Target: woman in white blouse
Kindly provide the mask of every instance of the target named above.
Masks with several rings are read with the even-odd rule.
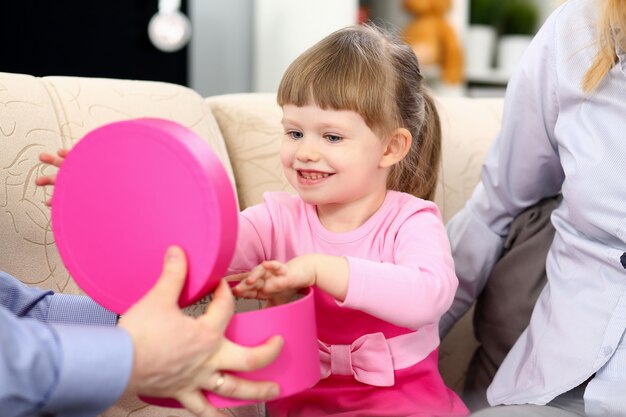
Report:
[[[465,208],[449,222],[448,229],[460,284],[454,304],[442,322],[442,335],[467,310],[484,286],[488,275],[500,254],[512,220],[522,211],[546,197],[562,193],[563,199],[550,218],[556,231],[546,262],[547,283],[536,304],[529,324],[507,356],[486,393],[490,404],[507,406],[484,409],[477,416],[626,416],[626,188],[626,0],[569,0],[553,12],[534,39],[516,73],[508,84],[502,129],[486,158],[480,183]]]

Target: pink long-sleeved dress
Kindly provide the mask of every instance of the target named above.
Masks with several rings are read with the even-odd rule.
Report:
[[[343,256],[348,260],[350,272],[348,294],[343,302],[339,302],[319,289],[315,289],[316,316],[323,379],[312,388],[298,394],[267,404],[271,417],[288,416],[304,417],[323,416],[418,416],[454,417],[467,415],[468,411],[456,394],[446,387],[438,371],[437,353],[439,319],[451,304],[457,285],[449,243],[438,209],[434,204],[403,193],[389,191],[380,209],[360,227],[348,232],[336,233],[326,230],[319,221],[315,206],[304,203],[298,196],[285,193],[265,193],[265,203],[248,208],[241,213],[237,249],[228,273],[248,271],[263,261],[273,259],[285,262],[296,256],[313,253]]]

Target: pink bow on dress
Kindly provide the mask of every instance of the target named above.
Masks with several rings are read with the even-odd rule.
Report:
[[[318,340],[320,355],[321,379],[328,378],[331,374],[338,375],[353,375],[356,380],[365,384],[384,387],[394,385],[394,371],[392,355],[387,340],[381,332],[362,336],[349,345],[330,345]]]

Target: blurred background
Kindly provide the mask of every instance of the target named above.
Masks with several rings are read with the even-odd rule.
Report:
[[[509,79],[528,43],[548,15],[563,0],[118,0],[96,1],[62,0],[4,0],[0,6],[0,71],[44,75],[68,75],[165,81],[190,86],[203,96],[243,92],[274,92],[288,64],[301,52],[332,31],[351,24],[371,22],[385,27],[402,37],[415,50],[429,85],[439,95],[480,96],[502,96]]]

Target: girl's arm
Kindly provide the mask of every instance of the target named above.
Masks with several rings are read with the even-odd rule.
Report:
[[[274,304],[280,304],[274,297],[279,294],[290,293],[294,290],[310,287],[315,285],[339,301],[344,301],[347,292],[349,279],[349,267],[347,259],[342,257],[318,254],[309,254],[296,257],[286,263],[282,263],[278,261],[266,261],[251,270],[250,274],[243,274],[241,283],[232,290],[236,295],[247,298],[271,299]]]
[[[376,317],[402,327],[417,329],[425,325],[438,323],[451,304],[458,284],[445,228],[438,211],[433,204],[432,209],[419,210],[406,219],[398,229],[394,239],[393,260],[389,262],[371,261],[353,257],[347,257],[350,273],[350,280],[347,294],[341,306],[363,311]]]
[[[269,258],[266,256],[271,253],[271,238],[274,233],[270,214],[266,204],[262,203],[247,208],[239,214],[238,225],[238,235],[235,250],[227,272],[228,275],[236,274],[240,277],[242,273],[247,273],[262,262]]]
[[[253,270],[234,290],[237,295],[254,298],[268,298],[287,289],[297,289],[314,285],[335,298],[340,305],[362,311],[399,326],[416,329],[426,324],[437,323],[452,302],[457,285],[454,267],[444,226],[437,211],[433,209],[417,211],[400,226],[394,239],[394,262],[379,262],[360,258],[314,254],[299,256],[284,264],[276,261],[264,262]]]

